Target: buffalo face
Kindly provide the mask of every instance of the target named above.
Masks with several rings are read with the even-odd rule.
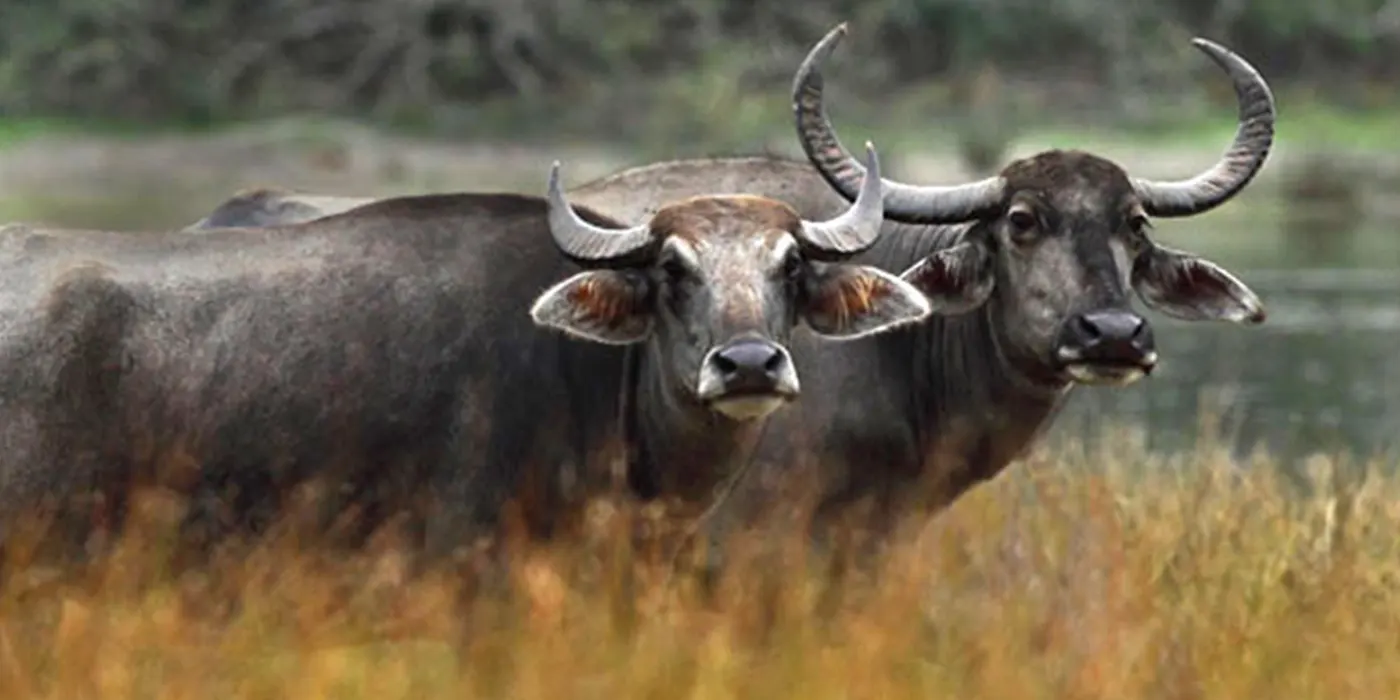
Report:
[[[903,276],[929,296],[936,312],[966,311],[991,300],[999,340],[1007,357],[1032,373],[1058,380],[1092,384],[1127,385],[1152,372],[1159,359],[1151,324],[1132,308],[1128,290],[1133,289],[1148,307],[1179,318],[1257,323],[1265,318],[1261,302],[1250,289],[1225,270],[1202,258],[1163,248],[1150,239],[1147,213],[1126,175],[1112,163],[1085,153],[1051,152],[1016,162],[1003,171],[1009,193],[1004,209],[972,226],[962,243],[924,259]]]
[[[542,293],[530,312],[535,322],[590,341],[612,344],[643,343],[643,357],[670,394],[735,420],[759,419],[800,395],[800,382],[786,344],[794,327],[804,325],[827,338],[856,338],[920,320],[930,311],[922,293],[899,278],[876,268],[843,262],[875,242],[883,220],[878,176],[871,179],[849,210],[828,222],[804,222],[790,206],[773,200],[740,195],[701,197],[674,203],[659,210],[651,220],[633,228],[606,228],[583,222],[564,200],[555,176],[551,181],[551,229],[561,252],[588,268]],[[879,173],[872,148],[869,161]]]
[[[1111,161],[1078,151],[1051,151],[1014,162],[993,177],[957,186],[924,186],[884,181],[885,217],[911,224],[971,224],[955,244],[917,263],[902,275],[928,295],[935,313],[961,313],[991,302],[997,350],[1035,378],[1058,382],[1127,384],[1151,372],[1158,359],[1150,324],[1130,308],[1127,291],[1131,287],[1148,306],[1181,319],[1259,323],[1265,316],[1260,301],[1245,285],[1213,262],[1156,245],[1149,237],[1149,216],[1185,217],[1213,209],[1237,195],[1260,170],[1272,145],[1275,111],[1272,93],[1258,72],[1238,55],[1212,42],[1198,38],[1192,43],[1225,71],[1233,84],[1239,105],[1239,124],[1234,141],[1221,159],[1193,178],[1169,183],[1132,177]],[[849,200],[867,171],[843,148],[825,112],[820,66],[847,30],[844,24],[831,31],[810,51],[794,79],[793,96],[798,134],[808,158],[834,188]]]

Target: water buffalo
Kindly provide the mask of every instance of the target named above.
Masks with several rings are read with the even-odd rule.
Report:
[[[805,220],[787,204],[744,194],[693,198],[666,205],[645,223],[628,226],[567,202],[555,169],[546,198],[499,193],[397,197],[306,223],[273,227],[141,234],[9,228],[0,233],[0,381],[8,390],[0,411],[0,499],[6,513],[59,496],[105,491],[118,514],[126,487],[150,479],[196,495],[203,519],[219,514],[206,506],[230,498],[233,526],[254,527],[274,510],[288,486],[316,477],[346,488],[356,503],[373,505],[423,497],[442,507],[432,526],[430,549],[440,550],[493,521],[509,496],[530,504],[528,523],[547,533],[574,483],[592,477],[595,458],[626,447],[631,469],[663,494],[703,500],[751,445],[761,418],[799,395],[799,378],[783,342],[799,323],[827,338],[855,338],[919,320],[930,310],[924,296],[889,272],[842,262],[873,244],[883,224],[878,176],[844,212],[825,222]]]
[[[809,218],[826,218],[838,214],[850,204],[833,190],[807,161],[769,156],[747,156],[674,160],[628,168],[568,190],[571,201],[631,225],[646,220],[667,202],[718,192],[742,192],[788,202]],[[381,200],[374,197],[317,194],[272,187],[258,187],[236,193],[198,221],[186,227],[186,231],[197,232],[220,227],[250,227],[298,223],[341,212]]]
[[[898,498],[912,498],[931,512],[1004,469],[1043,433],[1076,384],[1126,385],[1150,373],[1158,360],[1151,327],[1129,304],[1129,287],[1150,307],[1179,318],[1258,324],[1265,318],[1262,303],[1240,280],[1210,261],[1158,245],[1149,238],[1149,216],[1185,216],[1213,209],[1237,195],[1263,166],[1272,144],[1275,113],[1272,94],[1262,77],[1242,58],[1209,41],[1196,40],[1195,45],[1221,66],[1233,82],[1239,104],[1239,130],[1225,157],[1204,172],[1183,182],[1155,182],[1129,177],[1120,166],[1090,153],[1052,150],[1010,163],[995,177],[962,186],[917,187],[886,181],[886,222],[878,242],[854,259],[902,275],[931,298],[935,314],[916,326],[851,343],[820,344],[798,333],[791,343],[807,396],[796,409],[772,416],[761,450],[764,476],[795,475],[816,491],[826,513],[869,495],[887,502],[880,512],[894,514]],[[794,80],[794,107],[806,161],[761,157],[679,160],[628,169],[574,189],[572,200],[629,223],[644,220],[662,201],[694,194],[701,185],[781,199],[809,218],[829,216],[848,204],[864,171],[841,147],[824,111],[820,65],[846,31],[844,23],[824,37],[805,58]],[[261,217],[282,207],[281,196],[353,206],[369,201],[271,193],[253,207]],[[765,486],[741,489],[764,507],[780,501]],[[812,469],[792,468],[794,459],[815,463]]]
[[[1272,145],[1275,115],[1272,93],[1257,71],[1235,53],[1198,38],[1193,44],[1222,67],[1233,82],[1239,105],[1239,126],[1232,145],[1218,162],[1196,177],[1175,183],[1133,178],[1112,161],[1086,152],[1051,150],[1012,162],[994,176],[959,186],[916,186],[885,180],[886,229],[861,261],[898,272],[928,296],[935,311],[924,323],[859,343],[830,347],[795,341],[794,350],[809,396],[796,411],[773,417],[767,454],[809,456],[821,478],[803,468],[803,480],[818,488],[819,516],[857,500],[874,499],[876,513],[891,515],[908,506],[932,512],[1005,468],[1047,427],[1075,385],[1126,385],[1151,373],[1158,360],[1151,325],[1130,306],[1130,288],[1148,306],[1175,318],[1257,324],[1266,318],[1262,303],[1247,286],[1213,262],[1153,242],[1149,217],[1183,217],[1223,205],[1244,188],[1261,168]],[[843,149],[825,112],[820,66],[847,30],[843,23],[815,45],[794,76],[793,97],[797,131],[810,163],[848,200],[866,171]]]
[[[281,188],[261,187],[239,192],[219,205],[205,217],[185,228],[190,231],[196,231],[214,228],[244,228],[283,225],[303,222],[333,214],[337,214],[379,200],[379,198],[321,195],[301,193]]]

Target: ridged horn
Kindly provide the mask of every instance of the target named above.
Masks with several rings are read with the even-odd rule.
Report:
[[[872,143],[867,141],[865,145],[867,165],[862,185],[854,202],[846,211],[834,218],[824,222],[803,221],[802,228],[798,236],[799,241],[814,257],[839,259],[857,254],[871,247],[879,237],[884,218],[881,172],[877,153]]]
[[[1237,195],[1253,178],[1262,167],[1271,149],[1275,129],[1276,109],[1270,88],[1256,69],[1241,57],[1225,47],[1203,38],[1192,39],[1193,45],[1207,55],[1225,71],[1232,81],[1238,104],[1238,127],[1232,144],[1219,161],[1195,177],[1183,181],[1163,182],[1134,178],[1133,184],[1148,214],[1163,217],[1178,217],[1198,214],[1220,205]]]
[[[799,139],[808,158],[832,187],[848,200],[855,200],[865,169],[842,145],[826,113],[823,99],[824,81],[819,67],[849,29],[844,21],[832,30],[812,48],[798,69],[792,87],[793,105]],[[1002,201],[1005,185],[1001,177],[996,176],[971,183],[953,186],[917,186],[886,180],[882,182],[884,214],[886,218],[907,223],[955,223],[976,219],[997,209]]]
[[[560,182],[560,163],[556,160],[552,166],[548,184],[547,204],[549,229],[556,245],[563,254],[581,264],[592,267],[611,267],[633,264],[653,254],[656,242],[647,223],[627,228],[613,229],[592,224],[579,216],[568,202]]]

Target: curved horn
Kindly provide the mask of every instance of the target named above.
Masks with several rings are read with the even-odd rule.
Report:
[[[855,201],[845,212],[826,222],[812,222],[804,220],[797,239],[817,257],[832,258],[842,258],[857,254],[871,247],[879,237],[884,217],[883,195],[878,156],[872,142],[865,143],[867,168],[858,196]]]
[[[1238,127],[1232,144],[1219,161],[1209,169],[1188,180],[1169,182],[1158,182],[1134,178],[1133,186],[1143,201],[1143,207],[1149,215],[1168,217],[1188,216],[1206,211],[1226,202],[1240,192],[1260,170],[1270,151],[1273,139],[1276,114],[1274,100],[1269,87],[1257,70],[1234,52],[1206,39],[1196,38],[1191,42],[1225,70],[1232,81],[1238,102]]]
[[[649,249],[655,242],[648,224],[620,229],[612,229],[595,225],[581,218],[568,202],[560,183],[560,162],[554,161],[549,178],[547,202],[549,230],[558,248],[568,257],[582,264],[593,266],[613,266],[632,262],[650,253]]]
[[[799,139],[808,158],[832,187],[848,200],[857,198],[857,185],[866,170],[842,145],[825,111],[823,99],[824,82],[819,67],[847,31],[847,24],[843,22],[816,44],[799,67],[792,86],[793,105]],[[1004,181],[998,175],[977,182],[954,186],[912,186],[888,180],[883,181],[885,217],[907,223],[955,223],[978,218],[996,209],[1003,199]]]

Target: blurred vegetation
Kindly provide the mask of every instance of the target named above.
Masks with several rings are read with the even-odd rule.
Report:
[[[981,123],[989,113],[1014,121],[1017,113],[1073,113],[1074,119],[1105,118],[1149,125],[1164,118],[1160,96],[1179,91],[1214,69],[1188,46],[1191,35],[1206,35],[1244,53],[1273,83],[1362,107],[1383,98],[1400,68],[1400,1],[1344,0],[1321,3],[1274,0],[1115,2],[1083,0],[811,0],[802,3],[747,0],[134,0],[8,0],[0,30],[0,109],[8,118],[62,118],[191,126],[298,112],[352,116],[383,124],[475,136],[497,133],[567,132],[644,141],[704,138],[778,118],[764,105],[782,104],[792,72],[808,47],[839,21],[851,21],[851,45],[839,54],[842,87],[863,94],[862,102],[878,110],[883,91],[925,89],[924,110],[943,108]],[[1196,99],[1229,100],[1228,84],[1213,78]],[[723,125],[714,124],[715,105],[722,105]]]
[[[390,542],[358,557],[343,557],[289,534],[174,577],[162,564],[159,497],[135,511],[147,526],[133,530],[112,559],[71,580],[39,591],[12,581],[0,591],[0,684],[7,698],[574,698],[1114,698],[1393,698],[1400,679],[1395,631],[1400,624],[1397,485],[1351,457],[1314,458],[1302,481],[1286,480],[1267,458],[1235,463],[1214,443],[1173,458],[1148,457],[1136,436],[1116,432],[1099,447],[1040,453],[1012,472],[978,489],[933,522],[916,522],[879,562],[876,577],[852,576],[836,587],[796,547],[752,548],[752,533],[733,542],[733,568],[712,598],[699,597],[686,576],[671,577],[643,539],[629,543],[629,511],[600,509],[587,532],[553,546],[512,549],[513,571],[488,586],[448,572],[409,574]]]

